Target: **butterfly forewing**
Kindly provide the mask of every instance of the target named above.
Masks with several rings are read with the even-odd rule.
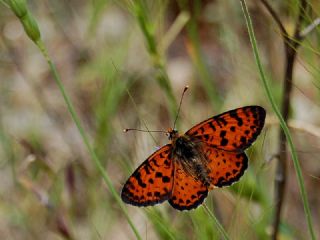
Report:
[[[150,156],[146,161],[144,161],[130,177],[125,184],[122,190],[121,197],[124,202],[134,205],[139,206],[147,206],[162,202],[166,200],[171,197],[171,193],[173,185],[173,181],[174,167],[173,162],[170,156],[171,150],[171,145],[169,144],[161,148]]]
[[[175,169],[174,184],[171,197],[168,202],[175,208],[179,210],[188,210],[196,208],[200,204],[202,203],[207,196],[208,192],[208,188],[201,181],[194,178],[189,174],[185,172],[179,161],[175,161]]]
[[[186,132],[186,135],[190,136],[205,143],[210,146],[229,151],[236,151],[240,152],[249,147],[255,140],[260,133],[264,125],[266,113],[262,107],[258,106],[248,106],[246,107],[238,108],[210,118],[198,124]]]

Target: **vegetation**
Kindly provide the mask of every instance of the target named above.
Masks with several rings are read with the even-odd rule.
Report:
[[[293,0],[276,3],[267,0],[211,1],[150,1],[138,0],[52,1],[0,0],[0,53],[0,239],[315,239],[320,237],[320,166],[318,157],[320,150],[320,73],[319,69],[320,35],[320,2],[310,0]],[[139,128],[149,130],[165,130],[174,124],[179,98],[186,84],[190,87],[184,98],[177,125],[181,133],[206,118],[227,110],[247,105],[260,105],[267,109],[267,123],[259,139],[247,152],[250,159],[248,169],[240,181],[230,187],[211,191],[204,205],[192,211],[176,211],[166,203],[152,207],[142,208],[125,205],[119,196],[123,183],[136,167],[157,148],[168,141],[164,134],[136,132],[123,133],[123,128]]]

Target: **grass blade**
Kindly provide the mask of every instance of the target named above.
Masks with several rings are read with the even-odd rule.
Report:
[[[240,0],[241,5],[246,22],[253,51],[256,63],[258,67],[261,79],[268,98],[271,105],[276,115],[280,122],[281,127],[285,133],[290,150],[294,166],[297,176],[299,187],[304,209],[307,222],[308,228],[311,238],[311,239],[315,239],[315,236],[311,216],[310,208],[308,202],[307,195],[304,183],[304,181],[299,161],[297,155],[295,147],[293,143],[289,129],[280,112],[275,102],[272,94],[261,63],[258,49],[251,20],[245,0]]]

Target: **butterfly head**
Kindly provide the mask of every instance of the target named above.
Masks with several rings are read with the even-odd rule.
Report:
[[[168,135],[169,140],[173,140],[177,138],[178,138],[179,135],[177,130],[172,128],[169,128],[167,132],[167,137]]]

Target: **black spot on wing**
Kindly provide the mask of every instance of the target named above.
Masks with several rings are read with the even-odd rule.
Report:
[[[243,122],[242,118],[239,117],[237,113],[237,109],[233,110],[229,112],[230,117],[235,119],[237,121],[237,125],[240,126],[244,125],[243,124]]]
[[[223,129],[220,133],[220,137],[223,138],[225,137],[227,132],[224,130]]]
[[[170,181],[170,177],[166,176],[163,176],[162,178],[162,182],[165,183],[171,182]]]
[[[221,139],[220,144],[222,146],[226,146],[228,144],[228,140],[226,138],[222,138],[224,139]]]
[[[147,185],[142,181],[140,172],[136,172],[136,173],[132,175],[137,181],[140,187],[141,186],[142,188],[146,188]]]
[[[216,131],[216,128],[212,122],[213,121],[209,121],[209,125],[212,130],[215,131]]]

